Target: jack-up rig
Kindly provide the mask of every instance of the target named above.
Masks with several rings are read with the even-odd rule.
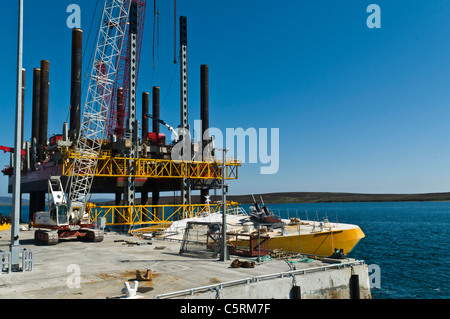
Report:
[[[40,67],[33,70],[32,128],[31,140],[23,143],[21,170],[21,192],[30,194],[29,222],[43,230],[36,232],[36,239],[55,245],[63,237],[102,241],[103,233],[92,226],[102,218],[106,226],[131,225],[146,225],[160,230],[175,220],[207,212],[221,211],[221,203],[211,203],[207,200],[210,189],[221,188],[223,173],[226,180],[237,179],[240,161],[228,157],[223,163],[214,158],[213,138],[204,135],[209,126],[209,65],[200,65],[201,80],[200,84],[202,133],[201,144],[183,138],[183,132],[188,132],[187,18],[179,16],[180,112],[180,124],[177,131],[160,119],[160,87],[152,87],[152,113],[149,112],[150,92],[142,92],[142,118],[140,124],[137,117],[137,85],[146,7],[146,0],[105,0],[84,108],[81,113],[82,43],[82,29],[72,29],[71,91],[70,96],[70,122],[63,124],[62,133],[47,137],[49,102],[49,61],[42,59]],[[89,203],[91,193],[115,193],[115,205],[99,206]],[[160,192],[170,192],[181,191],[181,204],[159,205]],[[183,152],[190,148],[191,154],[201,154],[186,160],[172,159],[172,150],[179,141],[183,141]],[[160,130],[162,124],[180,136],[171,143]],[[5,167],[2,172],[10,177],[8,191],[12,193],[12,167]],[[192,204],[191,195],[193,190],[200,190],[200,204]],[[141,202],[137,205],[136,193],[141,193]],[[152,118],[152,131],[149,131],[149,118]],[[1,148],[12,153],[13,149]],[[152,193],[150,205],[148,195]],[[209,146],[209,152],[203,152]],[[230,202],[228,207],[236,204]],[[177,19],[175,8],[175,24]]]

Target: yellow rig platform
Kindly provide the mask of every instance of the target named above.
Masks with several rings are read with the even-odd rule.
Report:
[[[222,180],[223,168],[222,161],[177,161],[166,159],[140,158],[129,158],[117,156],[113,156],[110,150],[103,150],[97,160],[92,189],[92,193],[116,193],[122,191],[126,178],[132,176],[136,179],[136,192],[169,191],[179,191],[182,179],[189,179],[194,186],[193,190],[201,188],[194,185],[205,185],[210,190],[213,183],[218,183]],[[218,212],[222,207],[222,203],[212,202],[208,205],[202,204],[145,205],[124,205],[117,201],[115,205],[89,205],[91,219],[94,223],[101,217],[105,218],[106,226],[131,225],[151,225],[156,229],[166,228],[173,220],[197,216],[204,213],[208,210],[212,212]],[[43,163],[35,171],[22,172],[21,180],[23,193],[39,193],[43,198],[46,192],[48,179],[52,176],[59,175],[63,181],[66,181],[70,174],[75,154],[73,148],[61,151],[59,159]],[[226,158],[225,163],[224,180],[236,180],[238,176],[238,169],[241,165],[240,160],[233,158]],[[227,210],[237,210],[237,203],[228,202]],[[130,174],[130,162],[134,164],[133,175]],[[30,208],[30,218],[32,213]]]
[[[173,178],[204,179],[222,179],[222,161],[179,161],[164,159],[138,158],[113,157],[110,151],[102,151],[102,155],[98,157],[98,163],[93,177],[117,177],[121,178],[133,176],[137,178]],[[238,178],[238,168],[241,164],[240,160],[233,158],[227,158],[225,161],[225,180],[234,180]],[[69,176],[75,155],[74,151],[70,151],[63,157],[62,176]],[[130,162],[134,163],[134,173],[132,176],[129,171]]]

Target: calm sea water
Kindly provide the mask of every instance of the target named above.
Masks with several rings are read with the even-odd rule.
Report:
[[[372,288],[372,295],[374,299],[427,299],[450,298],[450,238],[449,234],[450,224],[450,202],[410,202],[390,203],[327,203],[270,205],[271,209],[282,217],[298,217],[305,219],[315,220],[317,215],[321,221],[325,216],[332,222],[339,222],[359,225],[366,237],[362,239],[349,256],[353,258],[365,260],[366,264],[378,265],[380,270],[380,288]]]
[[[403,202],[401,203],[327,203],[305,204],[278,204],[269,205],[276,215],[283,217],[298,217],[305,219],[315,220],[317,215],[320,220],[326,216],[331,222],[335,221],[359,225],[366,235],[352,252],[350,257],[364,260],[369,265],[373,264],[380,266],[380,288],[372,288],[372,295],[374,299],[425,299],[450,298],[450,238],[449,234],[450,222],[450,202]],[[11,207],[0,207],[0,212],[6,215],[10,212]],[[25,220],[28,215],[28,206],[24,206],[22,213]],[[249,205],[243,205],[247,209]]]

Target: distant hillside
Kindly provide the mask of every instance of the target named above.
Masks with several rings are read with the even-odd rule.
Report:
[[[320,203],[343,202],[394,202],[417,201],[450,201],[450,193],[407,194],[370,194],[348,193],[313,192],[283,192],[281,193],[274,193],[254,194],[255,199],[259,202],[261,202],[260,198],[261,196],[265,203],[279,204],[286,203]],[[227,200],[235,201],[241,204],[249,204],[253,203],[252,194],[246,195],[227,195]],[[174,204],[174,196],[161,196],[159,203],[162,204]],[[195,195],[191,197],[193,204],[199,203],[199,195]],[[222,200],[220,195],[216,197],[211,196],[211,200]],[[113,205],[115,201],[109,201],[103,204]],[[180,204],[180,199],[176,197],[176,203]],[[151,199],[147,202],[151,204]],[[139,199],[137,199],[138,203],[139,205]]]
[[[370,194],[348,193],[313,192],[285,192],[283,193],[254,194],[255,199],[260,201],[260,195],[266,203],[316,203],[339,202],[392,202],[415,201],[450,201],[450,193],[439,193],[417,194]],[[242,195],[240,196],[227,196],[232,200],[242,203],[253,203],[252,195]]]
[[[417,201],[450,201],[450,193],[436,193],[414,194],[371,194],[349,193],[313,192],[282,192],[278,193],[274,193],[254,194],[255,199],[261,203],[260,197],[262,197],[265,203],[279,204],[286,203],[320,203],[343,202],[394,202]],[[246,195],[227,195],[227,200],[235,201],[241,204],[249,204],[253,203],[252,194]],[[181,204],[180,198],[176,197],[174,202],[174,196],[161,196],[159,204]],[[0,206],[12,205],[12,198],[7,196],[0,196]],[[114,205],[114,201],[97,199],[93,201],[99,205]],[[199,203],[201,198],[197,195],[191,197],[193,204]],[[220,195],[216,197],[211,196],[211,200],[222,200]],[[22,205],[28,205],[29,201],[22,198]],[[137,204],[140,204],[140,199],[137,197]],[[151,203],[151,197],[148,202]]]
[[[12,205],[12,196],[0,196],[0,206],[5,206]],[[29,200],[25,199],[22,199],[22,205],[27,205],[29,204]]]

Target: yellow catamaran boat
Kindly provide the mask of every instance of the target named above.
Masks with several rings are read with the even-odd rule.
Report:
[[[250,209],[250,214],[248,214],[241,208],[238,212],[228,213],[226,218],[228,241],[235,241],[234,245],[241,246],[248,246],[248,242],[245,238],[258,233],[266,238],[269,237],[268,244],[270,250],[281,249],[286,252],[297,253],[321,256],[331,256],[337,249],[348,255],[365,235],[359,226],[351,224],[329,222],[326,218],[322,221],[305,221],[297,218],[285,219],[281,219],[275,216],[268,210],[265,204],[262,209],[255,203]],[[198,217],[188,218],[173,222],[171,226],[162,234],[163,237],[181,240],[188,222],[213,223],[222,223],[222,213],[213,213]]]

